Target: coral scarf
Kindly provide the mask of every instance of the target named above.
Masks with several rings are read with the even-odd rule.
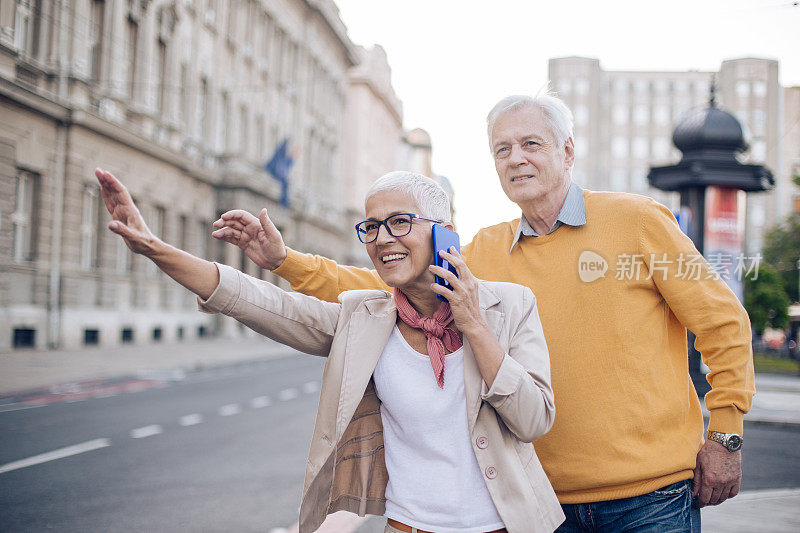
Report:
[[[399,316],[403,322],[415,329],[420,329],[425,333],[427,340],[427,350],[437,383],[443,390],[444,382],[445,346],[451,353],[462,346],[462,342],[455,330],[447,326],[453,319],[449,303],[443,301],[432,317],[424,317],[419,314],[410,303],[405,295],[398,289],[394,290],[394,299]]]

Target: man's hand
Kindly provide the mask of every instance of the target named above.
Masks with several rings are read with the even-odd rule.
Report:
[[[706,440],[697,456],[693,482],[693,497],[697,497],[697,507],[701,508],[707,505],[716,505],[737,495],[740,489],[742,473],[742,463],[741,450],[731,452],[718,442]]]
[[[287,256],[286,248],[280,233],[269,218],[266,209],[262,209],[258,218],[246,211],[240,210],[232,210],[222,214],[220,218],[212,224],[216,229],[211,235],[216,238],[238,246],[252,261],[262,268],[272,270],[280,266]]]

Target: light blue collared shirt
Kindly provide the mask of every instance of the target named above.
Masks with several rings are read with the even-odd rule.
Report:
[[[576,183],[572,181],[563,205],[553,225],[547,234],[551,233],[558,229],[561,225],[566,224],[572,226],[580,226],[586,224],[584,190]],[[532,227],[523,214],[520,219],[515,235],[510,248],[510,252],[522,236],[540,237],[540,236]]]

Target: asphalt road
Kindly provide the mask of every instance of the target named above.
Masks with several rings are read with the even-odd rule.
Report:
[[[124,383],[102,389],[103,396],[72,402],[59,400],[41,407],[7,406],[0,416],[0,518],[1,531],[167,531],[270,531],[296,522],[307,452],[314,421],[323,359],[302,355],[191,373],[171,381],[157,379],[141,392],[122,392]],[[800,487],[800,448],[796,444],[800,431],[794,428],[747,425],[743,490]]]

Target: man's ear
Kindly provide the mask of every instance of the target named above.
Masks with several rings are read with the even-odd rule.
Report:
[[[564,147],[565,155],[565,163],[568,168],[573,166],[574,162],[575,154],[575,149],[573,140],[572,136],[566,140]]]

